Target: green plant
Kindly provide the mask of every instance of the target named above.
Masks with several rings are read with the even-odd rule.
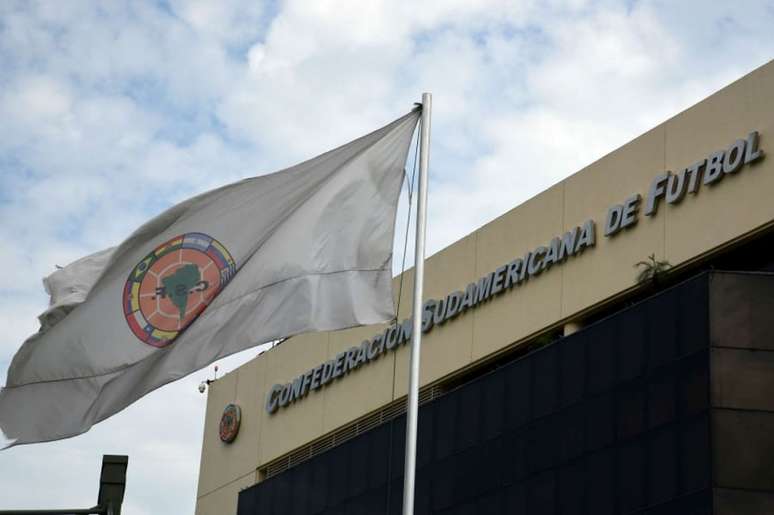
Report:
[[[662,276],[672,265],[666,260],[657,260],[655,254],[651,254],[646,260],[640,261],[634,265],[634,267],[640,269],[637,275],[636,280],[638,284],[651,283],[656,283]]]
[[[555,330],[540,335],[535,338],[531,343],[531,348],[536,349],[548,345],[561,338],[562,334],[561,331]]]

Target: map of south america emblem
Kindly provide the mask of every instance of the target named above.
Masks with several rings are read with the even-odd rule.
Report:
[[[132,332],[143,342],[154,347],[161,348],[171,344],[180,333],[188,327],[226,285],[236,272],[236,264],[231,255],[220,242],[203,233],[188,233],[174,237],[158,246],[138,263],[130,273],[123,291],[123,309],[128,324]]]

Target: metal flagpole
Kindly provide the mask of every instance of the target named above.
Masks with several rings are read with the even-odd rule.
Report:
[[[414,515],[415,476],[419,385],[420,347],[422,331],[422,309],[427,203],[427,181],[429,160],[430,124],[432,97],[431,93],[423,93],[420,133],[420,149],[415,254],[412,332],[407,409],[406,436],[404,474],[403,515]]]

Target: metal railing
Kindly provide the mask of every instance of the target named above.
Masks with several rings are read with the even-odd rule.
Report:
[[[370,414],[333,431],[316,440],[275,459],[259,468],[259,477],[261,481],[277,475],[328,450],[349,440],[381,424],[399,417],[406,412],[406,403],[405,398],[401,398]],[[446,390],[442,384],[436,384],[431,386],[427,386],[420,390],[419,403],[421,405],[440,397]]]

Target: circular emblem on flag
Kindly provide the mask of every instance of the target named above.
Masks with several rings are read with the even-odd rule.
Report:
[[[228,404],[224,410],[219,425],[219,438],[225,443],[232,443],[236,438],[239,431],[241,420],[241,408],[235,404]]]
[[[160,348],[168,345],[196,318],[224,287],[236,272],[235,262],[224,246],[212,237],[201,233],[187,233],[171,239],[160,245],[141,260],[130,273],[123,291],[123,306],[125,317],[132,332],[144,343]]]

